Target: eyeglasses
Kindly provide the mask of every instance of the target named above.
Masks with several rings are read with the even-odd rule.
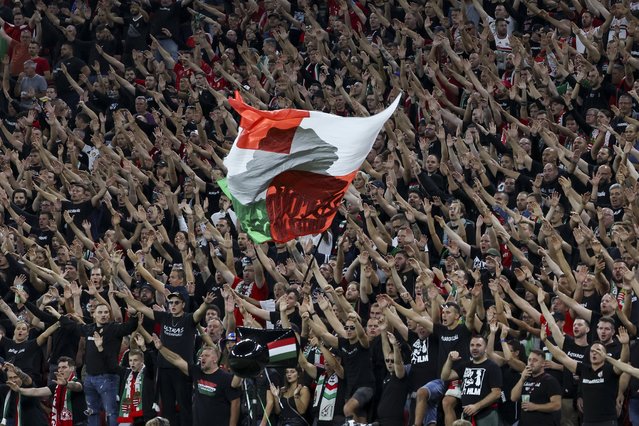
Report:
[[[182,303],[181,301],[171,301],[167,303],[169,303],[169,305],[178,305]]]
[[[354,326],[344,326],[344,330],[349,331],[353,331],[357,328]]]

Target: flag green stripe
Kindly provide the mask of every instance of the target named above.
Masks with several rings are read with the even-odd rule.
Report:
[[[274,356],[270,356],[269,363],[278,362],[284,360],[295,358],[296,358],[297,355],[295,350],[292,351],[283,353]]]
[[[242,227],[242,230],[247,233],[252,240],[256,243],[262,243],[272,240],[271,233],[271,226],[266,207],[265,199],[247,206],[242,204],[233,196],[228,187],[226,178],[216,181],[222,190],[233,202],[233,210],[237,215]]]

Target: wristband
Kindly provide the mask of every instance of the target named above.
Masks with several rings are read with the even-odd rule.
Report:
[[[501,344],[502,343],[506,343],[508,341],[505,339],[500,339]]]

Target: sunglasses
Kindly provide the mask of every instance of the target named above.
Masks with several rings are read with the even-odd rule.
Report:
[[[171,301],[167,303],[169,303],[169,305],[178,305],[182,303],[181,301]]]
[[[354,326],[344,326],[344,330],[349,331],[353,331],[357,328]]]
[[[386,362],[394,362],[394,359],[385,359]]]

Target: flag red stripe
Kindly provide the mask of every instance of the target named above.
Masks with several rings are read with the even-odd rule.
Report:
[[[290,338],[282,339],[272,342],[267,343],[267,345],[268,349],[273,349],[289,345],[294,344],[296,343],[296,339],[292,337]]]
[[[357,171],[345,176],[332,176],[322,175],[310,172],[290,170],[282,173],[273,179],[267,191],[266,206],[271,225],[271,234],[274,241],[279,242],[286,242],[300,235],[305,235],[321,233],[330,226],[341,201]]]
[[[285,154],[290,153],[291,144],[296,131],[303,118],[309,117],[310,113],[307,111],[290,109],[273,111],[262,111],[246,105],[236,92],[236,99],[228,99],[231,106],[241,115],[240,126],[243,130],[236,141],[236,146],[240,148],[266,151]]]
[[[289,154],[294,136],[302,118],[292,118],[284,120],[274,121],[264,119],[252,125],[250,129],[243,129],[236,141],[236,146],[239,148],[265,151],[284,154]]]

